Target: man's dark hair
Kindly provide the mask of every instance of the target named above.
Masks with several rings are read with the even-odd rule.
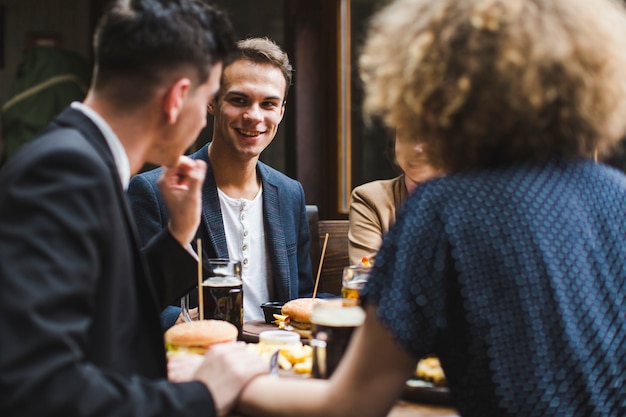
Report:
[[[226,60],[235,49],[232,27],[226,15],[213,5],[199,0],[116,0],[104,14],[97,27],[94,38],[95,64],[94,85],[96,89],[107,87],[113,81],[121,83],[115,90],[124,97],[118,97],[119,101],[126,105],[142,102],[167,76],[183,67],[192,68],[195,72],[194,83],[199,84],[205,82],[213,65]]]

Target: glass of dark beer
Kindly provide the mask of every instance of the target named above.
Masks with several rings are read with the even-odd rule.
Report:
[[[241,339],[243,328],[243,292],[241,274],[241,262],[228,259],[210,259],[208,263],[205,263],[204,268],[208,273],[202,284],[203,311],[205,319],[215,319],[228,321],[237,327],[239,334],[239,339]],[[198,320],[198,314],[193,314],[193,307],[198,305],[197,293],[184,295],[181,302],[183,317],[186,321]]]
[[[366,314],[359,304],[359,299],[330,299],[314,304],[311,317],[312,331],[312,339],[310,343],[313,349],[312,377],[317,378],[329,378],[335,370],[341,359],[349,343],[354,329],[362,325]]]

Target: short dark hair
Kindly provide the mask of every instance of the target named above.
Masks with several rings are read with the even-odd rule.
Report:
[[[235,48],[232,28],[229,20],[221,10],[200,0],[116,0],[105,12],[98,24],[94,38],[95,63],[94,86],[98,88],[108,86],[111,81],[119,81],[123,84],[127,84],[132,93],[128,92],[122,87],[116,89],[123,97],[118,98],[120,102],[131,100],[138,103],[147,98],[155,87],[169,74],[183,67],[191,68],[196,73],[192,82],[201,84],[208,78],[211,67],[217,63],[225,61]]]

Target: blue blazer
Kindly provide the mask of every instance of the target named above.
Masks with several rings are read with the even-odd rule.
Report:
[[[311,296],[314,284],[312,277],[310,255],[310,235],[306,213],[304,192],[300,183],[261,162],[257,162],[257,169],[262,182],[263,192],[263,210],[267,249],[272,268],[275,301],[287,301],[295,298]],[[157,180],[161,172],[161,167],[148,172],[134,176],[130,183],[128,194],[130,203],[143,243],[147,243],[167,225],[169,215],[157,185]],[[203,261],[212,258],[228,258],[228,251],[218,194],[212,167],[208,158],[208,144],[189,157],[204,160],[208,167],[203,189],[203,203],[201,223],[196,236],[203,240]],[[162,317],[165,327],[169,327],[175,320],[180,310],[168,308]]]

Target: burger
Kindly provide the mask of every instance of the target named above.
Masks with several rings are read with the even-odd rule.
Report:
[[[238,331],[237,327],[227,321],[219,320],[200,320],[198,321],[186,322],[174,325],[165,332],[164,337],[167,357],[180,354],[204,354],[210,346],[217,343],[232,342],[237,341]]]
[[[311,317],[314,301],[317,303],[324,302],[324,300],[309,298],[298,298],[287,302],[283,305],[280,315],[274,315],[277,321],[279,328],[298,332],[302,337],[310,337],[311,333]]]
[[[447,379],[444,372],[438,357],[430,356],[421,359],[418,363],[414,372],[414,376],[419,379],[430,383],[438,387],[447,386]]]

